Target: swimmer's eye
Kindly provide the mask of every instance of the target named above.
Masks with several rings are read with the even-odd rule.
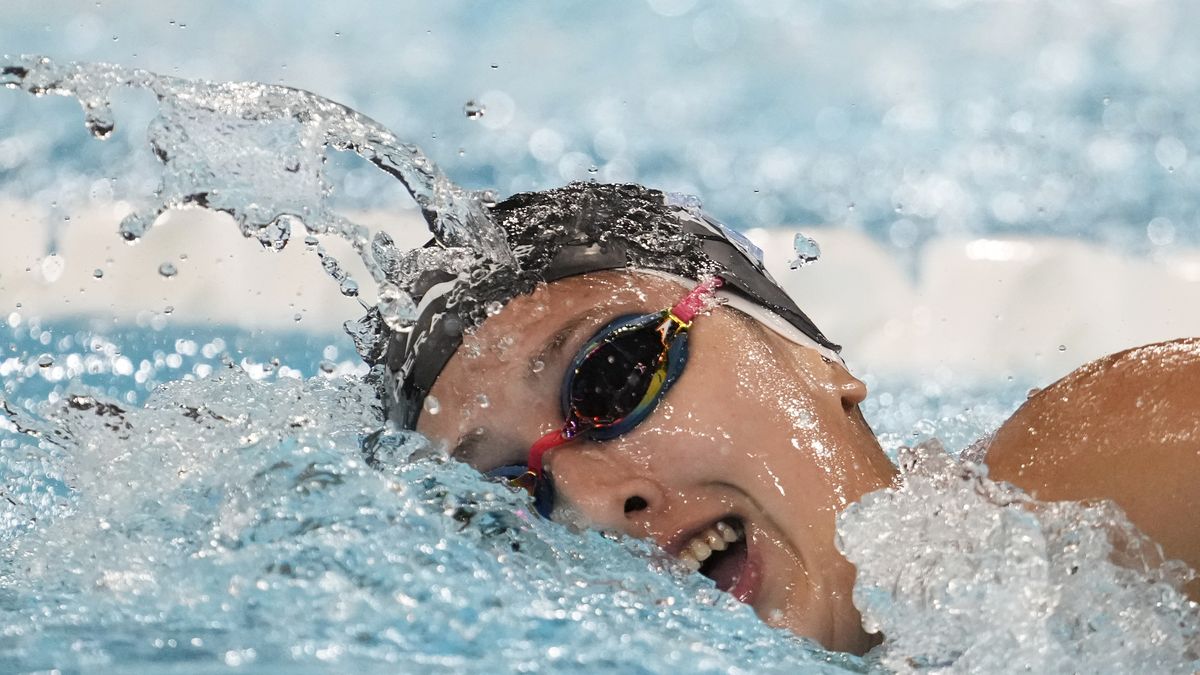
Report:
[[[555,495],[552,481],[547,473],[537,480],[530,491],[533,498],[533,508],[540,515],[548,519],[554,507]],[[496,481],[524,487],[524,483],[520,479],[530,472],[525,464],[508,464],[486,471],[485,476]]]

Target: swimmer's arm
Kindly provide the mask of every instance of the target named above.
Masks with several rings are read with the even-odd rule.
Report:
[[[986,454],[991,478],[1012,482],[1041,500],[1112,499],[1125,510],[1131,521],[1160,544],[1166,554],[1200,570],[1200,448],[1200,337],[1138,347],[1089,363],[1031,397],[997,432]],[[1200,580],[1189,585],[1190,596],[1200,600]]]

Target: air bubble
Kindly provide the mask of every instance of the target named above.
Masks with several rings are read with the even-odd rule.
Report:
[[[158,269],[158,273],[165,278],[173,278],[178,272],[177,267],[173,264],[169,262],[163,262]]]
[[[93,272],[93,277],[96,279],[101,279],[104,275],[104,271],[100,268],[96,268]]]
[[[476,396],[476,402],[479,407],[483,409],[487,409],[490,405],[490,400],[486,395],[481,393]]]
[[[545,367],[545,363],[540,359],[534,361],[531,365],[531,371],[534,373],[539,373],[543,371]]]
[[[328,374],[332,374],[336,368],[336,364],[329,360],[323,360],[319,362],[319,368],[322,373]]]
[[[48,368],[54,364],[54,360],[52,356],[48,354],[42,354],[38,359],[36,363],[39,367],[44,368]]]
[[[485,310],[488,316],[494,316],[498,314],[503,308],[503,304],[498,301],[493,301],[486,304]]]

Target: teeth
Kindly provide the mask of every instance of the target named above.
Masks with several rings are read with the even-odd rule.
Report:
[[[679,558],[690,570],[695,571],[699,569],[704,561],[710,557],[713,551],[725,551],[730,544],[740,540],[742,535],[733,527],[722,520],[715,525],[701,532],[691,539],[682,549]]]
[[[727,549],[729,542],[726,542],[722,536],[714,530],[710,529],[707,534],[705,540],[710,549],[714,551],[723,551]]]

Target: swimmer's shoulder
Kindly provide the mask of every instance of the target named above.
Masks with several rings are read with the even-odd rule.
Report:
[[[1182,558],[1195,567],[1200,565],[1200,519],[1192,516],[1200,511],[1200,337],[1144,345],[1108,356],[1085,365],[1030,397],[995,434],[986,453],[990,476],[1013,483],[1042,500],[1114,499],[1140,528],[1160,543],[1170,557]]]

